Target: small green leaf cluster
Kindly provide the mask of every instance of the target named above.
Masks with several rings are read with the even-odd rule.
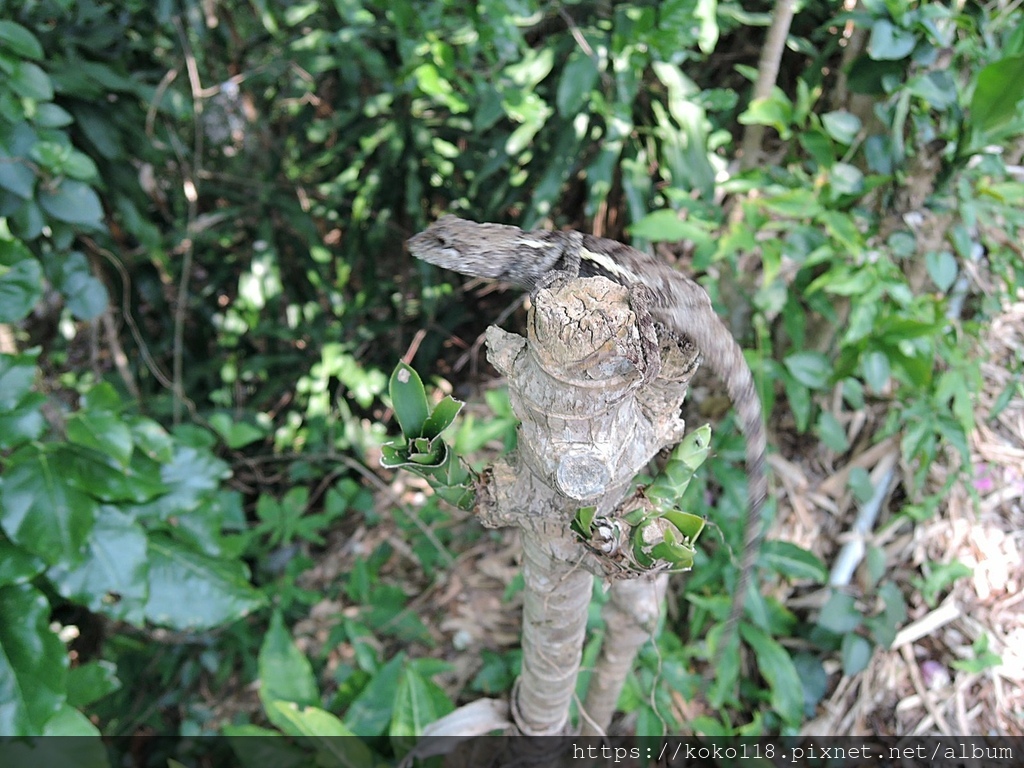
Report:
[[[464,404],[447,395],[431,409],[421,379],[414,369],[404,363],[399,363],[393,371],[389,384],[391,403],[402,431],[403,440],[385,443],[382,447],[381,465],[390,469],[406,469],[430,480],[438,495],[462,509],[472,509],[475,502],[475,487],[471,473],[443,439],[441,434],[453,423]]]
[[[162,646],[137,639],[135,621],[185,627],[195,606],[156,608],[183,568],[201,575],[192,594],[213,590],[207,620],[227,605],[271,596],[286,616],[322,598],[301,584],[330,525],[346,524],[350,509],[368,526],[394,524],[420,573],[449,567],[447,514],[432,500],[415,512],[378,505],[351,473],[381,441],[386,372],[428,315],[446,330],[417,337],[418,368],[447,355],[448,330],[480,322],[431,268],[403,257],[399,242],[443,210],[524,225],[632,222],[633,242],[687,240],[694,272],[718,273],[708,292],[742,318],[749,293],[760,354],[750,356],[768,411],[782,395],[795,424],[840,454],[848,450],[844,417],[882,405],[905,460],[922,477],[947,444],[965,456],[979,374],[968,343],[1004,294],[970,295],[968,275],[981,263],[1011,292],[1024,282],[1015,236],[1024,226],[1024,186],[1009,173],[1001,146],[1020,133],[1024,25],[993,6],[866,1],[836,16],[819,3],[797,11],[777,92],[743,110],[756,56],[740,45],[770,22],[769,14],[702,0],[566,4],[563,14],[538,1],[259,3],[260,13],[238,12],[229,1],[180,18],[174,3],[0,0],[0,342],[0,467],[12,505],[0,536],[0,589],[8,596],[0,633],[24,698],[5,708],[11,732],[75,732],[76,708],[91,711],[105,730],[181,722],[183,731],[202,732],[209,717],[193,693],[201,680],[254,679],[255,621],[236,623],[213,639]],[[379,639],[424,640],[401,587],[382,578],[391,551],[384,545],[354,559],[342,587],[361,621],[339,620],[330,632],[360,659],[337,683],[340,712],[365,689],[368,702],[397,684]],[[811,631],[772,599],[750,596],[747,634],[763,681],[717,697],[735,711],[753,711],[747,732],[788,727],[797,711],[793,669],[803,684],[805,714],[823,690],[821,654],[781,661],[772,643]],[[429,408],[415,405],[398,462],[427,468],[465,505],[469,480],[441,442]],[[705,474],[721,489],[713,518],[736,551],[746,506],[737,440],[723,427]],[[727,553],[697,550],[686,588],[694,626],[724,617],[736,568]],[[49,626],[72,610],[103,618],[107,641],[82,665],[63,671],[68,648]],[[494,420],[463,418],[453,444],[461,457],[495,436],[511,442],[512,415],[493,391]],[[769,125],[770,166],[729,176],[742,125]],[[798,550],[768,543],[760,567],[790,578],[820,579],[820,565]],[[644,732],[660,732],[646,701],[672,702],[651,665],[628,698]],[[666,678],[680,685],[695,650],[663,632]],[[489,660],[474,690],[493,690],[511,677],[515,655]],[[727,289],[728,275],[752,253],[763,266],[761,285]],[[851,631],[875,646],[874,603],[857,600],[864,621]],[[134,677],[139,691],[176,691],[145,707],[117,685]],[[703,475],[680,508],[700,510],[710,495]],[[182,427],[173,413],[185,396],[196,406],[196,427]],[[920,585],[928,599],[955,574],[936,569]],[[375,706],[365,705],[353,731],[387,722]],[[112,541],[115,565],[91,568]],[[927,498],[906,515],[922,517],[937,505]],[[253,598],[242,557],[263,587]],[[718,193],[743,204],[727,216]],[[722,679],[740,676],[734,655]]]
[[[703,517],[682,511],[679,506],[691,479],[707,457],[710,446],[711,426],[706,425],[690,433],[676,446],[662,471],[654,481],[619,507],[626,510],[613,517],[597,516],[595,507],[580,508],[570,526],[584,544],[598,557],[610,575],[623,577],[659,571],[678,572],[691,570],[696,552],[695,543],[706,525]]]

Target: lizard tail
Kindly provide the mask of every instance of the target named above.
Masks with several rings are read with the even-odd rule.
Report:
[[[724,649],[738,629],[759,552],[763,525],[762,516],[768,493],[766,461],[767,439],[760,398],[755,387],[753,376],[740,347],[714,310],[706,293],[695,283],[688,281],[684,285],[690,286],[688,301],[676,299],[671,306],[655,307],[662,313],[657,319],[690,337],[701,352],[703,360],[723,383],[736,411],[746,445],[745,459],[748,488],[748,506],[740,568],[740,575],[723,636],[715,661],[717,667]],[[674,296],[669,286],[654,284],[655,295]]]
[[[733,382],[734,386],[729,388],[729,394],[737,409],[740,426],[745,438],[746,446],[745,456],[748,488],[748,509],[740,562],[740,573],[723,636],[723,648],[737,631],[744,612],[747,597],[751,583],[755,580],[755,570],[764,530],[764,509],[768,492],[766,460],[767,441],[760,400],[755,388],[751,372],[744,362],[742,369],[734,369]],[[736,349],[742,361],[742,355],[737,345]]]
[[[760,398],[755,387],[753,376],[741,349],[720,319],[712,311],[710,323],[698,324],[696,329],[704,331],[709,338],[695,340],[715,374],[722,380],[737,413],[739,425],[745,439],[746,448],[745,455],[748,490],[748,507],[740,565],[740,575],[714,666],[719,667],[723,651],[738,631],[745,607],[746,598],[753,578],[763,532],[763,512],[768,492],[766,460],[767,440]]]

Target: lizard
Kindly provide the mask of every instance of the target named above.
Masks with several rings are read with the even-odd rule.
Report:
[[[768,489],[766,467],[767,440],[761,405],[750,369],[737,342],[713,309],[710,297],[700,284],[650,255],[619,242],[574,231],[523,230],[509,225],[473,222],[447,214],[406,242],[411,254],[420,260],[469,276],[504,282],[532,291],[560,277],[606,277],[634,291],[638,287],[647,312],[671,332],[690,337],[712,371],[722,381],[738,415],[739,424],[746,441],[745,457],[748,480],[748,508],[737,589],[732,601],[720,649],[738,627],[759,550],[762,532],[762,517]]]

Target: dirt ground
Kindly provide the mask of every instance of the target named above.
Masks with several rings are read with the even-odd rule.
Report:
[[[885,548],[889,570],[911,586],[937,565],[960,562],[972,573],[957,580],[937,605],[926,605],[918,590],[905,590],[911,597],[908,620],[890,649],[874,654],[866,670],[855,676],[841,679],[816,720],[807,725],[808,734],[892,733],[899,735],[1024,735],[1024,394],[1019,376],[1024,349],[1024,300],[1006,307],[985,331],[982,341],[982,385],[976,397],[976,428],[969,438],[974,487],[954,482],[936,516],[911,528],[887,530],[879,526],[875,543]],[[944,488],[960,460],[950,452],[950,464],[935,463],[928,477],[932,492]],[[977,658],[986,641],[988,650],[1002,661],[978,672],[957,663]],[[860,465],[871,472],[895,456],[895,444],[887,452],[867,451]],[[897,467],[897,472],[909,474],[912,468]]]

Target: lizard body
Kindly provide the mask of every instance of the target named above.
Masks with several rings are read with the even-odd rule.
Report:
[[[760,542],[762,510],[767,496],[766,458],[766,434],[760,401],[750,370],[736,341],[717,315],[705,290],[696,282],[649,255],[618,242],[576,232],[554,231],[525,231],[509,225],[470,222],[448,214],[408,241],[409,251],[418,259],[470,276],[507,282],[531,291],[558,273],[585,277],[602,276],[632,289],[643,285],[649,297],[648,310],[653,318],[672,331],[690,338],[700,351],[705,362],[723,383],[738,415],[741,430],[745,438],[749,509],[745,530],[739,582],[727,624],[726,640],[741,618]]]

